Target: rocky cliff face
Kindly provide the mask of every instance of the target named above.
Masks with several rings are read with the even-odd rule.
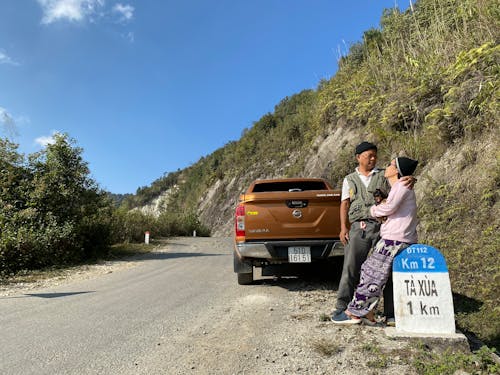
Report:
[[[172,188],[165,191],[157,197],[150,202],[149,204],[142,206],[138,208],[142,213],[153,216],[158,217],[166,204],[170,196],[177,188],[177,186],[172,187]]]
[[[495,130],[476,139],[465,140],[450,147],[439,159],[427,161],[427,166],[418,168],[416,192],[418,201],[425,199],[425,193],[428,189],[432,189],[432,184],[440,183],[449,185],[466,184],[470,194],[477,190],[477,195],[481,196],[481,190],[491,177],[491,171],[498,167],[497,155],[500,148],[500,137]],[[283,177],[283,167],[278,167],[273,175],[259,175],[259,166],[255,165],[254,170],[248,170],[244,176],[218,179],[208,190],[199,202],[198,208],[202,222],[211,228],[213,236],[232,236],[234,210],[237,205],[239,196],[248,186],[248,182],[256,178],[262,178]],[[339,150],[346,148],[353,149],[355,145],[363,139],[365,135],[361,129],[348,129],[343,126],[332,127],[327,137],[318,137],[306,158],[301,176],[327,178],[335,167],[339,154]],[[498,204],[492,209],[500,214]],[[399,154],[405,154],[404,149]]]

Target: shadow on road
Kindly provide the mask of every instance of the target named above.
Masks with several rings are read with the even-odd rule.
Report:
[[[276,287],[280,287],[292,291],[320,290],[325,289],[337,291],[342,271],[342,262],[327,263],[295,264],[289,264],[270,266],[266,270],[262,270],[262,277],[254,269],[254,284]]]
[[[92,293],[95,291],[85,291],[81,292],[68,292],[48,293],[29,293],[23,294],[28,297],[51,298],[56,298],[65,297],[69,296],[83,294]]]
[[[190,244],[179,242],[164,240],[155,240],[157,241],[152,241],[153,245],[155,243],[159,243],[159,244],[176,246],[181,247],[188,247],[193,246]]]
[[[322,290],[326,290],[337,291],[339,279],[333,279],[325,277],[313,277],[295,276],[297,277],[289,276],[286,277],[278,277],[262,279],[258,279],[254,281],[254,285],[260,285],[272,287],[280,287],[292,292]]]
[[[85,291],[81,292],[65,292],[43,293],[26,293],[21,296],[15,296],[1,297],[0,299],[26,298],[33,297],[43,298],[47,299],[56,298],[66,297],[75,295],[91,293],[94,293],[94,291]]]

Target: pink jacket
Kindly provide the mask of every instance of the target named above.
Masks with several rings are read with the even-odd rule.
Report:
[[[417,231],[416,228],[418,223],[417,214],[417,210],[415,192],[407,188],[398,180],[392,187],[385,203],[371,207],[370,212],[373,217],[382,217],[386,216],[387,220],[381,225],[380,234],[382,239],[394,240],[407,243],[418,243]]]

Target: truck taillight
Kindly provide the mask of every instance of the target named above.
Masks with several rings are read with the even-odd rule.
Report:
[[[245,208],[243,205],[239,205],[236,209],[235,225],[235,229],[236,237],[244,237],[245,235]]]

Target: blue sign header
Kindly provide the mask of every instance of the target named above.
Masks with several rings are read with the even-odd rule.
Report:
[[[420,272],[430,273],[435,272],[444,273],[448,273],[448,270],[444,256],[436,248],[422,244],[414,244],[405,249],[394,258],[393,267],[393,272],[409,272],[413,273]]]

